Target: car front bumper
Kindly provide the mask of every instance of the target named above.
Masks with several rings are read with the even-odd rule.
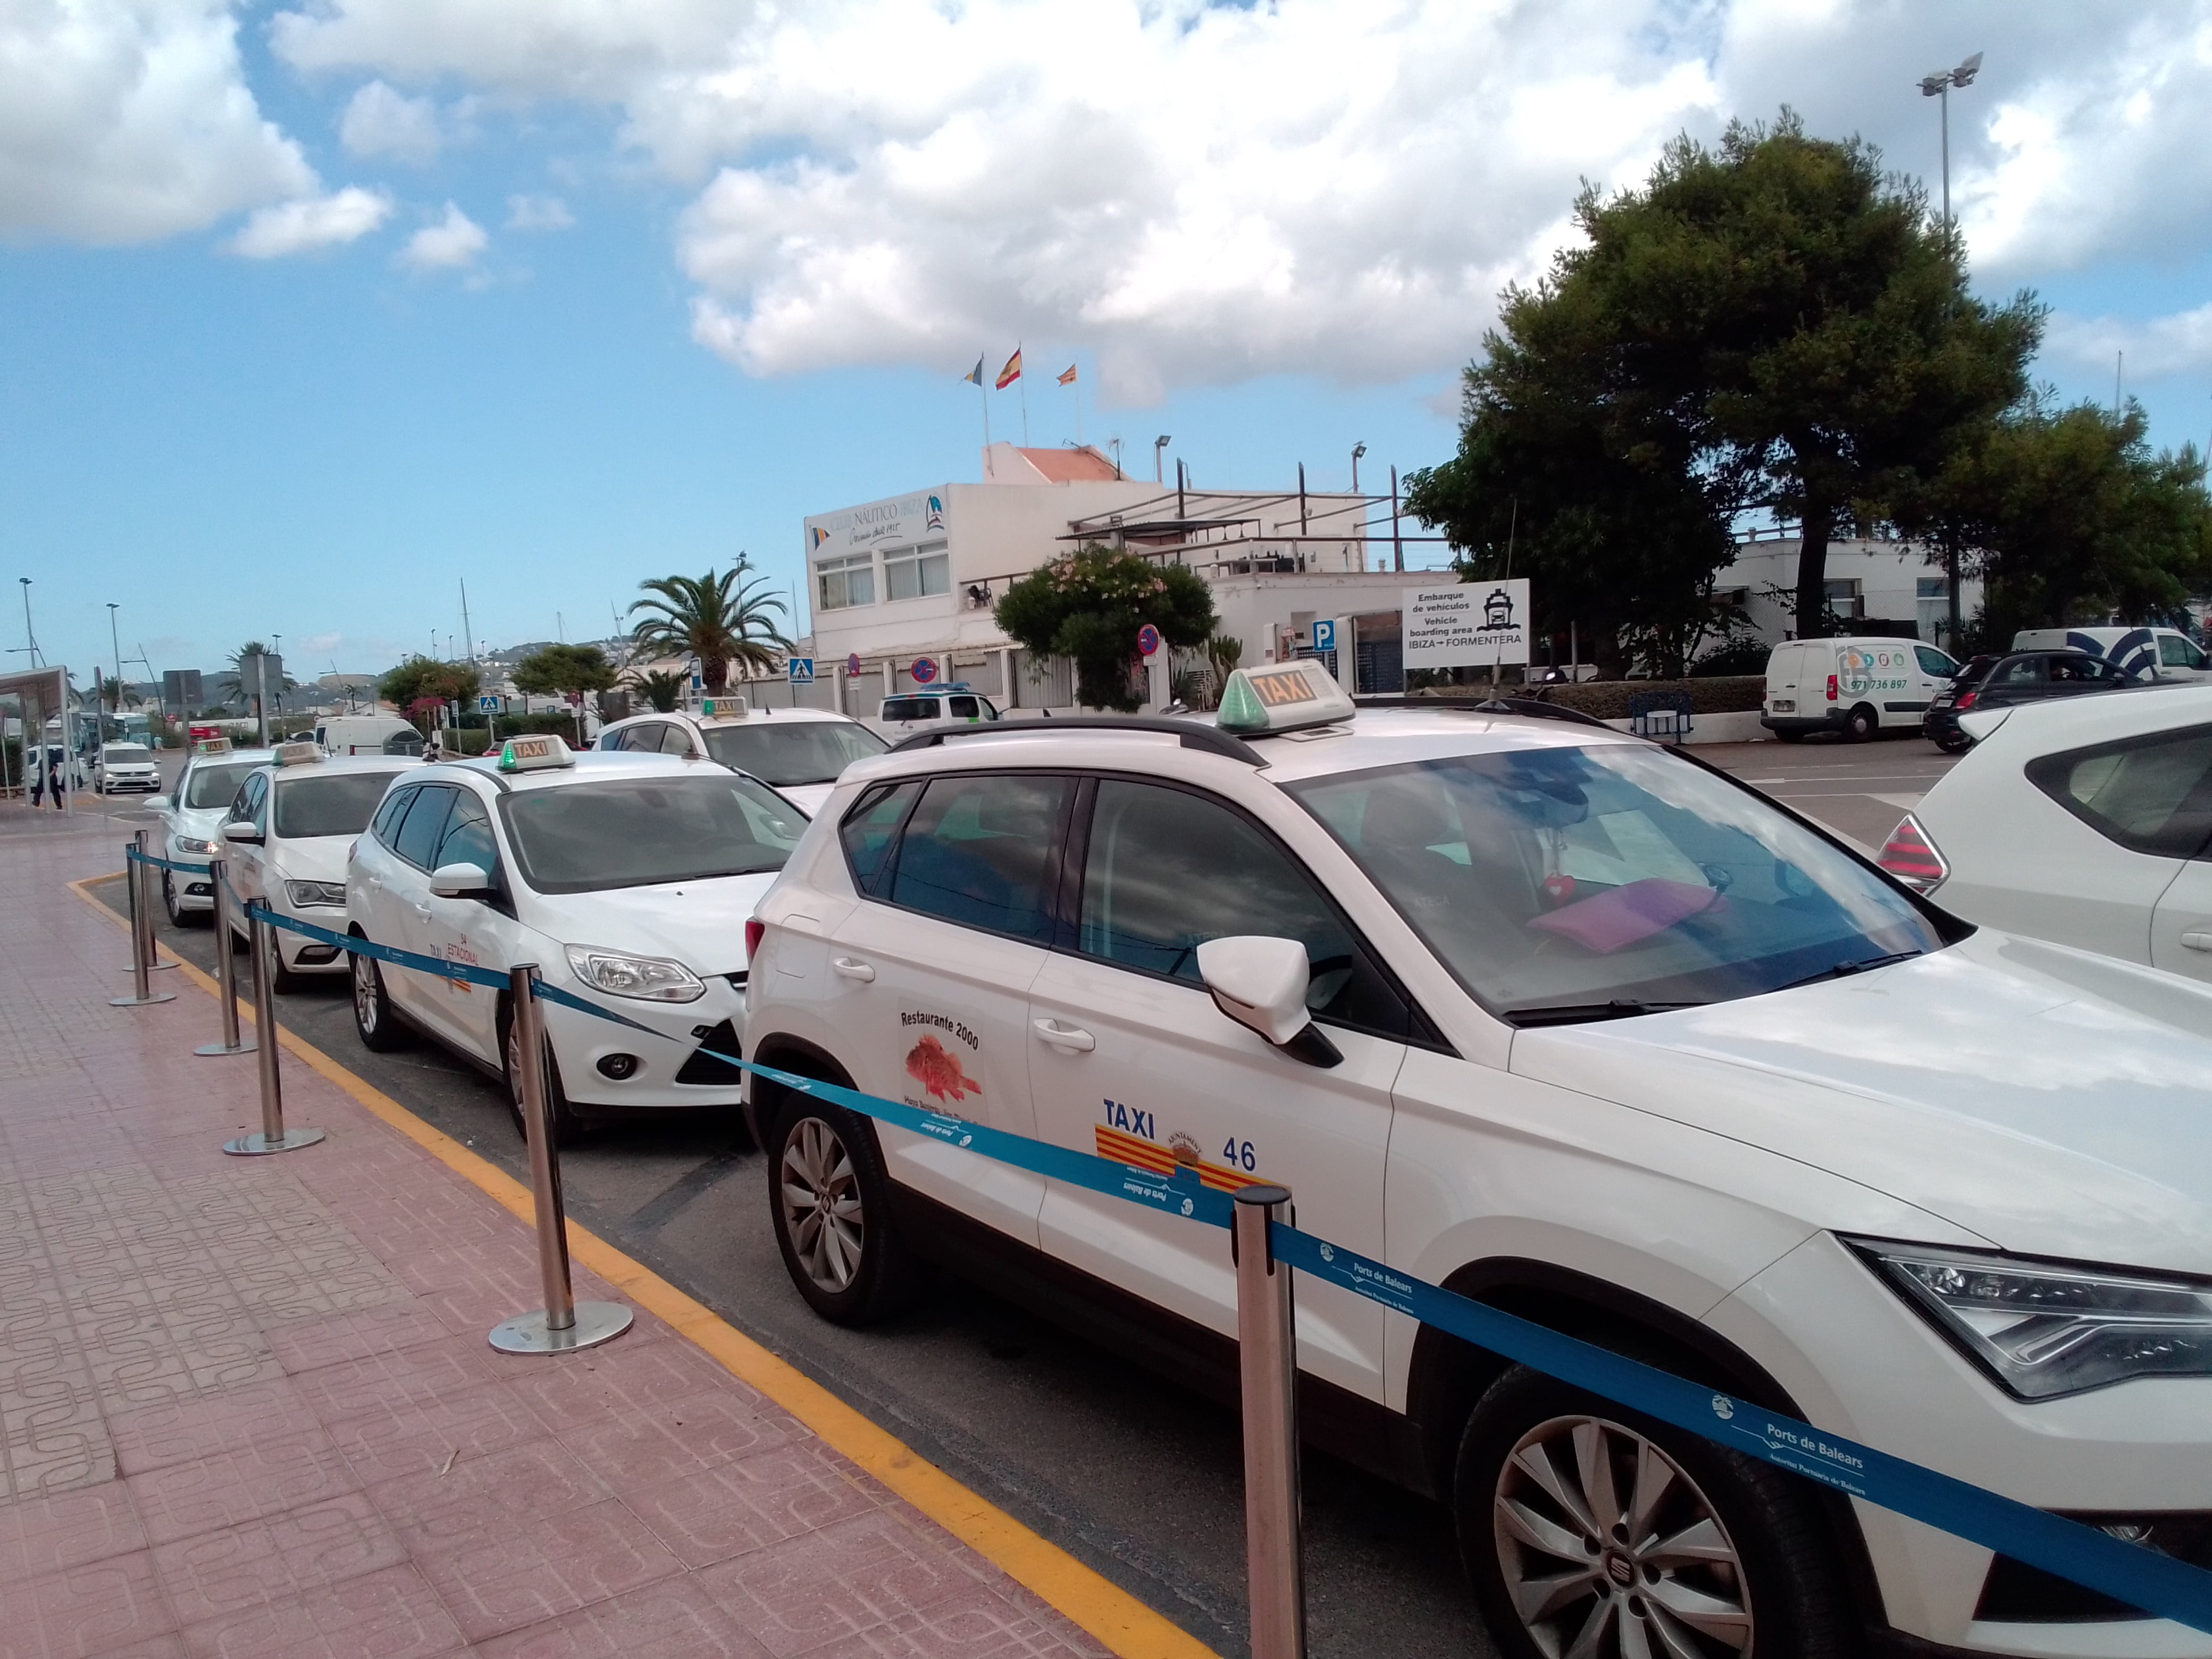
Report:
[[[647,1029],[643,1031],[549,1001],[542,1005],[545,1026],[560,1068],[562,1085],[571,1103],[588,1113],[605,1114],[738,1106],[743,1094],[742,1073],[702,1055],[702,1048],[742,1058],[744,1016],[742,984],[733,985],[729,975],[703,975],[708,993],[694,1003],[668,1004],[629,1000],[598,994],[562,975],[556,983],[580,998]],[[635,1063],[627,1076],[610,1076],[609,1067],[620,1072],[623,1056]]]
[[[289,971],[301,975],[349,974],[350,957],[343,948],[279,926],[275,931],[277,951],[283,966]],[[348,915],[343,907],[295,907],[286,898],[273,896],[264,901],[268,908],[279,916],[296,920],[331,933],[345,933]]]
[[[195,873],[189,870],[161,872],[170,884],[179,911],[204,912],[212,910],[214,901],[210,874]],[[166,841],[162,854],[172,862],[189,866],[206,866],[219,854],[210,852],[195,852],[181,847],[173,836]]]

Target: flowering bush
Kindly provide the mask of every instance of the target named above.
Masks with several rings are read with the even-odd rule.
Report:
[[[1188,649],[1205,644],[1217,623],[1210,592],[1201,578],[1180,565],[1156,563],[1142,556],[1093,544],[1054,559],[1012,585],[994,607],[994,618],[1006,635],[1032,653],[1067,657],[1075,664],[1078,702],[1086,706],[1133,713],[1144,701],[1133,684],[1139,628],[1149,622],[1168,646]]]

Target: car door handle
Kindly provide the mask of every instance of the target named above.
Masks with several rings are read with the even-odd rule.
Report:
[[[847,957],[833,959],[831,965],[834,972],[841,977],[860,982],[872,982],[876,977],[872,965]]]
[[[2180,942],[2185,948],[2200,951],[2212,951],[2212,933],[2199,931],[2189,931],[2180,934]]]
[[[1091,1052],[1096,1048],[1095,1037],[1087,1031],[1074,1028],[1062,1028],[1050,1018],[1034,1020],[1034,1029],[1040,1038],[1052,1046],[1073,1052]]]

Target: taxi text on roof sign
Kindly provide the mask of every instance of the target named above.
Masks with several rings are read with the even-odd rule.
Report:
[[[1217,717],[1218,726],[1225,731],[1255,733],[1286,731],[1327,724],[1352,718],[1357,711],[1351,698],[1319,661],[1309,659],[1260,668],[1234,670],[1229,678]]]
[[[499,770],[511,772],[562,768],[574,765],[574,755],[564,740],[556,735],[549,733],[513,737],[504,743],[497,762]]]
[[[276,746],[273,751],[274,763],[278,767],[320,763],[325,757],[320,745],[311,740],[299,740],[283,743]]]

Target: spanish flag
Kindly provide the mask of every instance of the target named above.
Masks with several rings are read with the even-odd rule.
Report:
[[[1008,360],[998,376],[995,384],[995,389],[1002,390],[1022,376],[1022,352],[1018,348]]]
[[[1057,385],[1066,386],[1076,383],[1078,376],[1077,365],[1072,363],[1066,371],[1057,377]]]

